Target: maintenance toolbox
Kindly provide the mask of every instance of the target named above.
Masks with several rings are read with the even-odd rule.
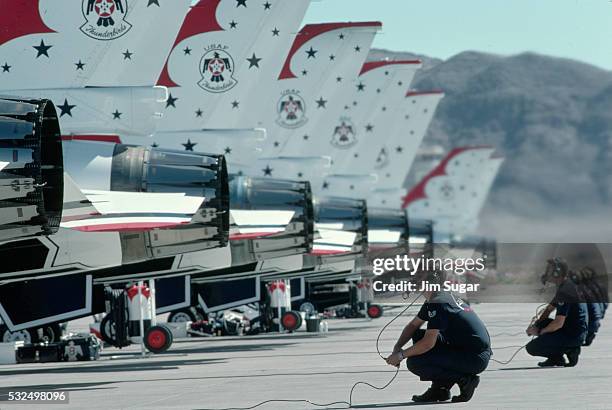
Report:
[[[98,360],[101,348],[99,340],[94,335],[71,335],[58,342],[52,343],[47,343],[25,344],[17,349],[16,354],[17,363],[53,362],[64,361],[83,361]]]

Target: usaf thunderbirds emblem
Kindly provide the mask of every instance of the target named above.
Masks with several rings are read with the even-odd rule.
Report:
[[[204,90],[214,93],[221,93],[229,90],[234,87],[237,83],[233,76],[234,72],[234,62],[232,57],[227,51],[228,46],[214,45],[207,48],[203,56],[200,61],[199,69],[202,77],[198,84]]]
[[[382,147],[376,159],[375,168],[376,169],[382,169],[386,167],[389,163],[389,158],[386,147]]]
[[[340,125],[335,127],[331,142],[332,145],[338,148],[344,149],[353,146],[357,142],[354,125],[349,117],[340,117]]]
[[[447,182],[445,182],[440,188],[440,192],[442,196],[443,199],[448,200],[449,200],[453,199],[454,195],[454,189],[452,185]]]
[[[75,345],[75,342],[71,340],[65,348],[64,354],[68,361],[75,361],[84,356],[83,351],[81,346],[79,346]]]
[[[92,38],[98,40],[113,40],[122,36],[129,31],[132,26],[125,20],[128,10],[128,0],[82,0],[82,12],[86,22],[79,28],[83,33]]]
[[[277,112],[278,116],[276,121],[280,126],[291,129],[297,128],[309,121],[305,115],[306,109],[306,105],[304,99],[300,96],[299,91],[293,90],[285,90],[277,104]]]

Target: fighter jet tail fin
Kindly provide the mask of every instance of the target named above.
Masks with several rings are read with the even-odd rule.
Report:
[[[261,118],[253,114],[262,106],[262,94],[269,92],[281,67],[284,55],[289,50],[310,0],[301,0],[252,3],[245,0],[208,0],[197,3],[188,13],[171,49],[157,83],[171,89],[171,94],[180,100],[181,106],[167,112],[164,128],[168,130],[179,130],[196,126],[202,128],[247,128],[260,126]],[[181,109],[188,106],[189,110]]]
[[[140,1],[112,0],[67,0],[59,2],[52,0],[0,0],[1,13],[0,18],[0,53],[3,57],[5,75],[0,78],[0,89],[35,89],[116,86],[149,86],[155,83],[181,24],[190,6],[190,0],[163,1],[157,0]]]
[[[459,234],[464,234],[472,232],[476,229],[478,216],[485,202],[494,180],[504,159],[493,156],[494,148],[487,146],[455,148],[403,198],[402,208],[407,209],[410,218],[428,219],[438,223],[437,230],[442,229],[448,233]],[[438,226],[444,223],[444,227]]]
[[[381,147],[380,141],[376,146],[371,148],[372,154],[377,153],[373,166],[375,171],[379,176],[378,189],[396,189],[402,186],[430,125],[438,105],[444,96],[443,92],[437,90],[433,91],[408,92],[403,103],[404,112],[398,113],[398,119],[394,123],[388,137]]]

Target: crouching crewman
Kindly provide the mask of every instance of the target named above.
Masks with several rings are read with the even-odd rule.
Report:
[[[460,387],[460,394],[452,398],[452,402],[465,402],[471,399],[480,380],[478,375],[487,368],[491,356],[490,339],[486,327],[473,310],[460,299],[445,291],[427,291],[422,294],[427,299],[418,313],[404,329],[396,344],[391,355],[386,359],[387,363],[396,367],[406,358],[407,369],[424,381],[431,381],[432,385],[424,394],[412,396],[414,402],[437,402],[451,399],[450,389],[456,384]],[[428,277],[429,283],[435,283],[438,275],[432,274]],[[411,347],[402,349],[411,338],[413,342]],[[420,328],[427,321],[426,330]]]
[[[587,333],[588,314],[586,303],[580,301],[575,283],[569,277],[570,272],[567,263],[558,257],[547,261],[546,271],[542,278],[542,283],[551,282],[557,286],[557,291],[553,299],[540,316],[526,331],[527,335],[536,337],[526,345],[526,351],[533,356],[547,357],[545,361],[537,364],[542,367],[567,366],[576,366],[581,350],[580,346],[584,343]],[[548,317],[556,309],[554,320]],[[568,357],[568,362],[565,361],[564,355]]]

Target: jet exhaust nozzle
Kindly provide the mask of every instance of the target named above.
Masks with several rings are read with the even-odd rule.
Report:
[[[58,119],[54,104],[47,99],[31,100],[9,97],[0,99],[0,242],[39,235],[49,235],[57,232],[61,219],[63,204],[63,163],[62,144]]]
[[[322,261],[328,260],[336,262],[355,259],[366,255],[368,251],[368,228],[369,224],[367,204],[365,200],[329,197],[331,198],[317,198],[314,205],[315,215],[315,226],[320,233],[325,232],[321,239],[315,241],[314,255],[321,256]],[[355,235],[351,246],[347,248],[345,241],[347,234]]]
[[[413,219],[408,216],[409,232],[409,246],[411,252],[422,252],[427,256],[433,256],[434,232],[433,221],[424,219]]]
[[[203,197],[203,201],[189,222],[169,228],[149,231],[122,233],[122,246],[124,250],[124,260],[138,260],[175,255],[226,246],[229,239],[229,191],[227,167],[224,156],[127,145],[117,144],[114,149],[111,174],[111,191],[118,191],[160,193],[182,193],[186,196]]]
[[[408,248],[410,233],[408,219],[406,213],[401,210],[397,210],[381,208],[368,208],[368,235],[370,248],[382,249],[387,248]]]
[[[231,176],[230,187],[231,207],[232,211],[246,210],[251,211],[276,211],[280,213],[290,211],[293,215],[286,225],[276,227],[277,232],[266,236],[265,229],[270,229],[269,222],[261,226],[257,226],[261,221],[256,220],[252,226],[238,226],[237,229],[248,229],[255,234],[260,229],[261,237],[254,236],[253,240],[239,241],[232,241],[232,260],[257,260],[303,254],[311,251],[314,238],[314,212],[311,187],[309,182],[276,179],[239,176]]]

